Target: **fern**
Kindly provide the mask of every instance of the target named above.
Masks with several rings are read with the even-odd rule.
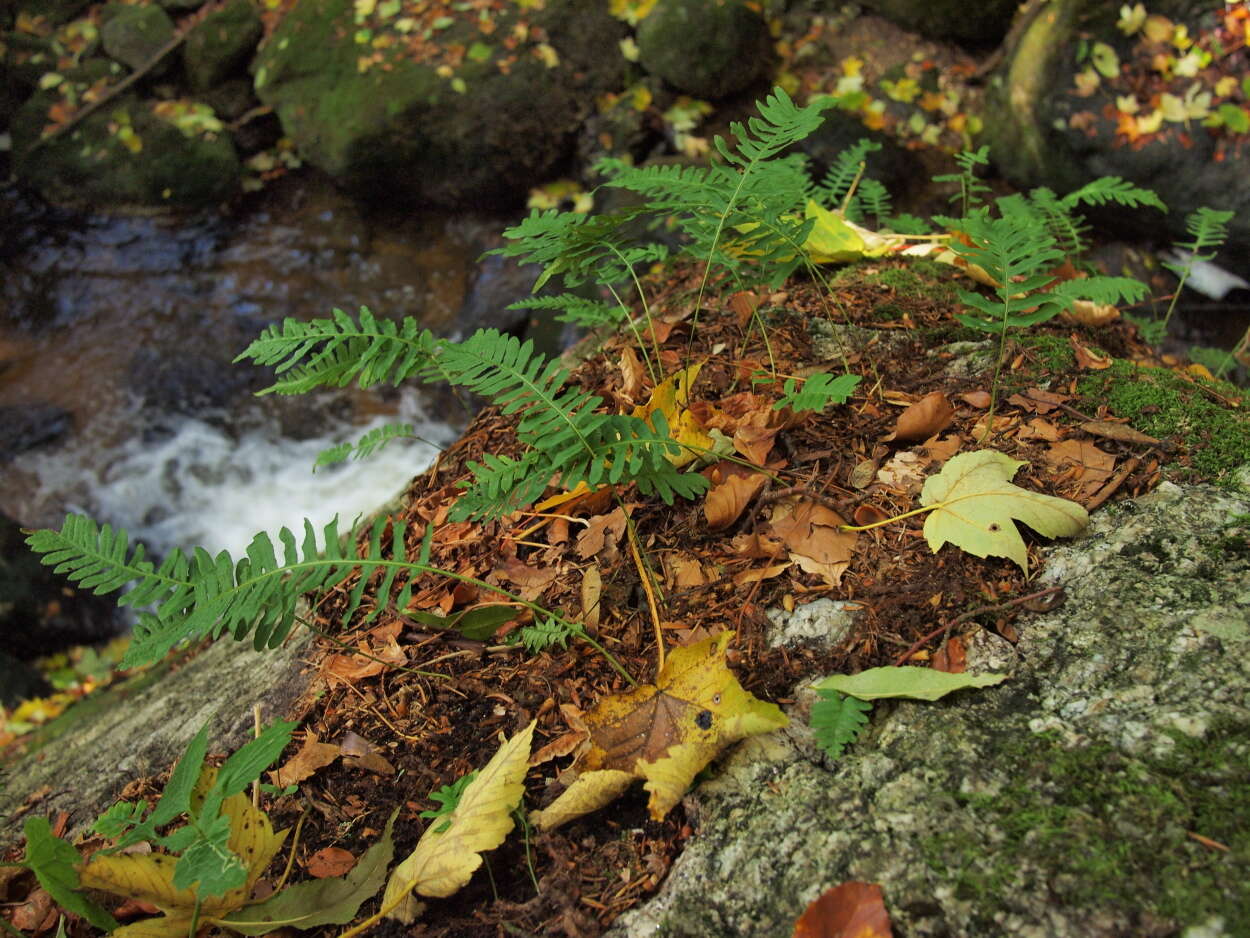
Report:
[[[933,182],[954,182],[959,184],[959,191],[950,197],[949,201],[960,205],[961,215],[966,216],[976,207],[984,202],[983,195],[990,191],[989,187],[978,179],[976,175],[978,167],[989,166],[988,146],[983,146],[975,151],[965,151],[955,154],[954,158],[961,169],[958,173],[933,176]]]
[[[861,138],[856,143],[837,154],[816,191],[816,197],[830,208],[839,208],[855,184],[868,153],[879,151],[882,145],[866,138]]]
[[[314,466],[314,471],[319,468],[343,462],[350,457],[357,460],[368,458],[391,442],[397,439],[421,439],[411,423],[391,423],[368,431],[354,444],[346,442],[322,451],[317,457]]]
[[[510,304],[507,309],[530,309],[559,310],[560,314],[555,317],[557,321],[569,323],[580,327],[593,329],[605,326],[619,326],[628,318],[628,311],[619,305],[615,306],[600,301],[567,293],[555,296],[531,297]]]
[[[890,214],[892,207],[891,197],[885,186],[876,179],[863,178],[856,193],[856,205],[862,207],[862,212],[875,217],[877,227],[881,227],[884,221]]]
[[[564,649],[571,638],[584,634],[584,630],[580,624],[545,616],[532,625],[524,627],[518,631],[518,641],[531,653],[538,653],[555,646]]]
[[[787,378],[783,385],[783,397],[774,403],[773,408],[779,410],[788,406],[796,412],[821,412],[830,404],[844,404],[861,380],[860,376],[843,374],[837,377],[824,373],[810,375],[804,380],[801,388],[796,388],[796,378]]]
[[[1098,206],[1111,202],[1127,207],[1152,206],[1166,213],[1167,207],[1152,190],[1137,187],[1118,176],[1107,176],[1099,178],[1064,196],[1061,201],[1066,208],[1072,209],[1081,204],[1088,204]]]
[[[833,690],[818,689],[819,699],[812,704],[810,723],[816,740],[831,758],[838,759],[846,747],[857,740],[868,720],[867,714],[872,710],[872,703],[849,696],[845,696]]]
[[[436,341],[428,330],[422,330],[410,316],[400,324],[375,318],[367,307],[361,307],[358,322],[339,309],[333,310],[333,319],[306,322],[288,318],[279,326],[270,326],[234,360],[250,359],[257,364],[274,366],[276,374],[286,376],[260,393],[299,394],[324,386],[343,387],[355,382],[364,389],[382,383],[397,385],[428,365]]]

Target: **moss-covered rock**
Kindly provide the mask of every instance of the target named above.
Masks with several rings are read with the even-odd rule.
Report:
[[[53,202],[123,208],[185,209],[216,204],[232,196],[238,189],[242,169],[232,143],[225,133],[185,131],[155,114],[152,105],[127,94],[55,137],[41,138],[49,119],[49,110],[60,101],[58,88],[37,93],[21,107],[12,122],[14,169],[19,179]]]
[[[622,62],[617,44],[625,27],[586,0],[552,0],[539,12],[507,2],[486,22],[475,12],[440,7],[441,17],[430,21],[384,15],[378,10],[358,22],[352,0],[309,0],[292,9],[265,45],[254,64],[256,92],[276,113],[305,158],[356,191],[376,197],[409,199],[447,205],[472,205],[517,197],[568,157],[584,106],[617,71],[601,63]],[[583,25],[575,43],[560,24],[569,18]],[[423,39],[427,28],[437,41]]]
[[[977,3],[969,3],[964,0],[863,0],[863,5],[909,30],[931,38],[953,40],[970,46],[985,47],[998,43],[1006,33],[1018,6],[1017,0],[987,0]]]
[[[880,883],[895,932],[916,938],[1044,935],[1048,938],[1112,938],[1116,936],[1230,936],[1250,934],[1250,552],[1245,549],[1250,498],[1208,486],[1182,487],[1166,483],[1151,495],[1095,513],[1088,535],[1048,551],[1045,579],[1065,586],[1060,607],[1020,623],[1018,647],[984,631],[969,639],[969,668],[1010,672],[1004,684],[931,703],[877,703],[865,735],[835,763],[814,745],[801,702],[787,731],[747,741],[685,803],[697,830],[654,899],[622,917],[608,933],[613,938],[731,935],[758,938],[789,934],[804,906],[828,888],[848,879]]]
[[[718,99],[746,88],[759,78],[770,62],[767,26],[757,12],[741,0],[660,0],[638,27],[637,38],[640,61],[648,72],[663,79],[678,90],[702,98]]]
[[[250,0],[234,0],[221,10],[208,16],[188,33],[182,53],[188,81],[193,91],[204,92],[243,71],[263,33],[263,26],[255,6]]]
[[[1175,239],[1186,236],[1185,216],[1203,205],[1235,211],[1229,229],[1233,255],[1250,259],[1250,179],[1241,166],[1250,135],[1237,130],[1238,122],[1208,126],[1208,119],[1226,104],[1233,112],[1250,113],[1250,101],[1239,83],[1250,55],[1239,44],[1233,49],[1225,21],[1216,14],[1218,5],[1187,0],[1150,4],[1149,12],[1161,18],[1156,40],[1141,30],[1127,37],[1117,26],[1120,5],[1081,0],[1060,0],[1030,6],[1001,66],[991,78],[986,98],[984,139],[997,166],[1012,182],[1022,186],[1044,185],[1060,192],[1071,191],[1102,175],[1119,176],[1155,191],[1171,210],[1158,221]],[[1138,235],[1140,222],[1122,212],[1090,210],[1101,220]],[[1169,37],[1191,50],[1185,54]]]
[[[175,32],[174,24],[168,14],[157,5],[142,6],[118,4],[109,4],[103,11],[100,35],[104,50],[110,57],[132,69],[137,69],[145,65],[170,42]]]
[[[52,25],[56,26],[68,22],[79,15],[91,4],[92,0],[19,0],[14,6],[20,11],[34,17],[42,17]]]

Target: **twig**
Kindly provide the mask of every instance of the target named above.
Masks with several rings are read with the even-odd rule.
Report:
[[[1116,492],[1128,477],[1141,464],[1141,459],[1137,457],[1131,457],[1101,489],[1097,491],[1085,506],[1087,511],[1091,511],[1102,505],[1110,496]]]
[[[918,640],[896,659],[895,666],[901,666],[908,660],[928,642],[939,634],[949,630],[965,621],[983,613],[997,611],[1004,609],[1059,592],[1063,587],[1055,586],[1031,594],[1013,599],[1002,603],[983,606],[969,611],[945,623]]]

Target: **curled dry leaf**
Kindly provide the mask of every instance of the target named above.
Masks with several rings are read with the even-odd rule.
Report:
[[[278,787],[296,784],[310,777],[318,770],[330,764],[343,753],[338,745],[320,742],[316,734],[309,730],[300,749],[294,756],[278,769],[268,773],[272,784]]]
[[[1101,420],[1095,420],[1082,423],[1080,429],[1090,434],[1121,442],[1145,445],[1156,445],[1161,441],[1136,430],[1126,424]]]
[[[838,514],[822,505],[806,500],[778,503],[769,522],[773,530],[789,548],[789,557],[805,571],[820,576],[831,586],[837,586],[849,564],[858,535],[839,529],[845,522]]]
[[[933,391],[909,406],[899,415],[893,432],[884,439],[902,442],[912,442],[925,440],[939,433],[953,422],[955,411],[949,401],[941,391]]]
[[[627,524],[626,514],[620,506],[613,511],[590,518],[586,528],[579,533],[577,540],[577,551],[579,558],[584,559],[601,555],[607,546],[612,553],[624,534]]]
[[[737,520],[745,508],[764,486],[767,480],[763,473],[753,473],[749,475],[730,474],[720,483],[713,486],[706,494],[704,504],[704,512],[711,530],[720,530],[726,528]]]

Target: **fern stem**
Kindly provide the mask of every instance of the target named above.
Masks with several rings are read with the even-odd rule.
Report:
[[[978,442],[983,444],[991,435],[994,415],[996,411],[997,393],[1002,365],[1006,350],[1007,326],[1005,321],[999,336],[999,346],[991,390],[991,403],[987,413],[985,429],[981,438]]]
[[[656,361],[653,366],[643,340],[632,316],[628,316],[627,322],[644,356],[653,383],[659,383],[660,351],[653,327],[649,330]],[[652,316],[645,292],[633,266],[627,262],[621,251],[615,245],[608,243],[608,247],[620,259],[632,278],[642,306],[644,316],[649,326],[652,326]],[[611,284],[606,284],[622,308],[628,312],[628,308]]]
[[[657,645],[657,674],[663,670],[665,661],[665,650],[651,570],[643,559],[636,528],[630,515],[627,511],[625,515],[631,553],[648,603],[648,607],[655,633]]]

